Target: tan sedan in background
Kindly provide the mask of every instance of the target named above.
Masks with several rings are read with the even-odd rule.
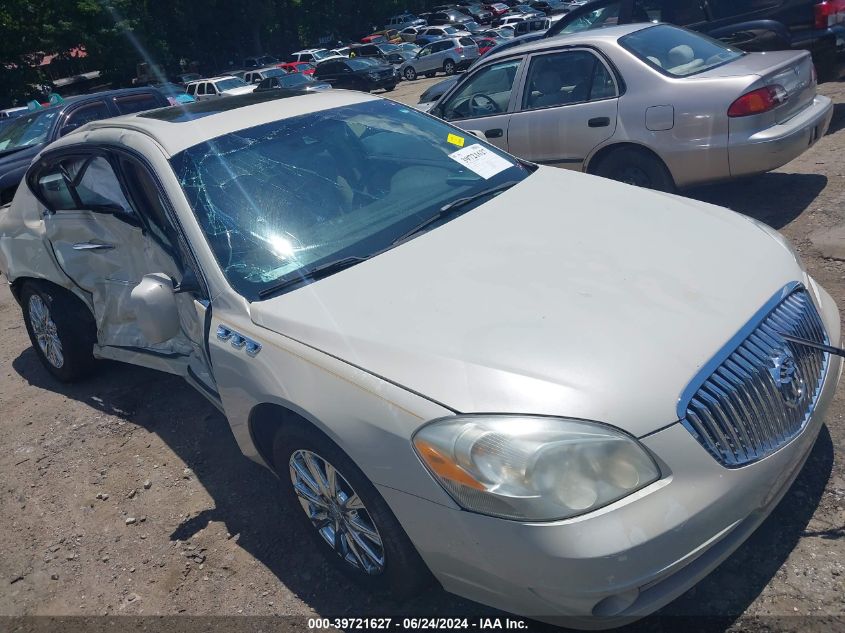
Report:
[[[537,41],[489,56],[429,109],[431,113],[465,129],[479,132],[498,147],[537,163],[576,169],[663,191],[773,170],[801,154],[828,130],[833,110],[831,100],[817,93],[815,72],[809,52],[744,53],[697,33],[666,24],[639,24],[596,30]]]

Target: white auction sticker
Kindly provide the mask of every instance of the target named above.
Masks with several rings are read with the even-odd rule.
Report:
[[[511,162],[503,158],[481,145],[474,144],[463,148],[450,154],[449,157],[463,165],[483,178],[488,179],[502,171],[513,166]]]

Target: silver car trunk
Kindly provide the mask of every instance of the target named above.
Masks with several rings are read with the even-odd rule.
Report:
[[[759,115],[743,118],[752,120],[755,127],[761,128],[783,122],[811,104],[816,92],[816,84],[813,78],[813,63],[809,52],[775,51],[773,52],[747,54],[740,59],[694,76],[702,79],[728,77],[748,76],[749,82],[736,97],[764,86],[779,85],[784,88],[788,96],[786,102],[769,112]]]

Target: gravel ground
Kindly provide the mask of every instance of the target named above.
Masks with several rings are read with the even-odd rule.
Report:
[[[404,605],[362,594],[326,566],[301,541],[297,528],[278,509],[276,479],[240,455],[223,416],[178,378],[135,367],[106,362],[96,377],[80,385],[60,385],[49,378],[30,346],[17,305],[4,285],[0,290],[0,329],[6,333],[0,351],[0,616],[203,615],[255,615],[334,616],[496,614],[435,589]],[[665,609],[662,614],[694,616],[687,628],[775,630],[845,630],[845,461],[845,403],[841,388],[807,465],[776,511],[732,557],[700,584]],[[797,245],[809,270],[845,308],[845,262],[821,254],[812,240],[845,223],[845,130],[845,82],[820,87],[837,102],[832,131],[801,158],[768,175],[687,192],[690,196],[736,209],[780,229]],[[434,79],[401,84],[390,97],[411,103]],[[674,630],[673,619],[651,618],[634,628]],[[0,620],[0,629],[10,630],[12,620]],[[227,631],[246,618],[227,621]]]

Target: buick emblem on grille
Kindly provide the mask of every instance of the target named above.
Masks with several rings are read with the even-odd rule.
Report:
[[[791,407],[797,407],[804,398],[806,390],[804,381],[798,373],[798,367],[792,354],[787,348],[775,348],[770,354],[768,360],[768,370],[785,403]]]

